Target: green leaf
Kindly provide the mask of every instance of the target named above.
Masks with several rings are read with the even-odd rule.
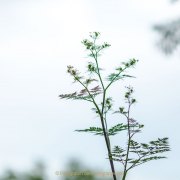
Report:
[[[76,92],[68,94],[62,94],[58,96],[62,99],[65,99],[70,100],[68,99],[75,100],[84,100],[89,101],[91,102],[92,100],[92,96],[93,98],[100,94],[102,93],[99,91],[91,91],[91,97],[90,95],[86,95],[88,94],[86,90],[84,89],[82,90],[78,93]]]
[[[125,78],[118,73],[113,73],[111,74],[107,77],[107,80],[111,82],[111,81],[115,81]]]
[[[81,132],[86,132],[93,133],[95,135],[102,135],[100,136],[104,135],[103,130],[102,128],[98,127],[90,127],[89,129],[77,130],[74,131]]]
[[[116,154],[120,154],[124,152],[125,150],[118,146],[115,146],[112,152]]]
[[[125,74],[121,75],[121,73],[125,71],[127,69],[131,67],[135,67],[134,66],[138,61],[139,60],[131,59],[127,62],[123,62],[122,65],[123,63],[123,67],[121,66],[115,69],[117,71],[113,73],[112,72],[109,76],[108,74],[107,80],[111,82],[114,82],[118,80],[126,78],[126,77],[135,78],[134,76],[129,75]]]
[[[122,76],[123,78],[127,77],[131,78],[135,78],[135,76],[127,75],[128,74],[123,74]]]
[[[110,128],[108,132],[109,135],[115,135],[119,132],[122,131],[127,130],[128,126],[128,125],[121,123],[122,124],[118,124]]]
[[[87,68],[88,70],[88,72],[93,73],[93,72],[97,72],[98,71],[96,65],[92,62],[88,62]]]
[[[144,158],[139,161],[141,162],[145,162],[143,163],[153,160],[163,159],[167,157],[161,156],[151,156],[153,157]]]

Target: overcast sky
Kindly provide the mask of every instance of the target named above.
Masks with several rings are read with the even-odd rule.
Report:
[[[105,158],[106,154],[104,139],[95,136],[75,133],[74,130],[99,124],[90,110],[91,106],[79,102],[63,101],[58,98],[59,94],[74,91],[72,81],[66,72],[66,66],[70,64],[82,70],[88,60],[80,40],[88,37],[89,32],[100,31],[102,40],[107,41],[112,45],[100,61],[102,67],[108,68],[107,73],[122,62],[131,58],[136,58],[140,60],[133,73],[137,78],[133,80],[127,81],[127,85],[132,84],[135,88],[135,94],[138,102],[134,110],[135,118],[144,123],[145,127],[141,140],[146,141],[166,136],[170,138],[170,143],[172,150],[168,155],[168,159],[149,163],[138,168],[130,173],[128,180],[180,180],[178,164],[180,157],[179,119],[180,93],[180,54],[178,50],[174,55],[167,57],[161,53],[156,46],[158,35],[153,30],[153,25],[175,19],[180,16],[180,3],[172,4],[165,0],[128,0],[124,1],[120,0],[48,0],[0,0],[0,148],[0,167],[1,171],[9,167],[20,170],[27,169],[38,159],[44,160],[48,165],[48,171],[52,179],[56,179],[53,173],[56,170],[64,170],[66,162],[73,157],[81,158],[82,162],[91,167],[110,170],[108,162]],[[112,90],[116,98],[121,96],[122,84]]]

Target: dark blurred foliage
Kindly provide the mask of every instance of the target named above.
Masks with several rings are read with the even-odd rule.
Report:
[[[37,162],[39,163],[36,163],[33,169],[28,172],[18,172],[11,170],[10,169],[5,171],[3,174],[3,175],[0,176],[0,180],[45,180],[46,178],[45,167],[43,163],[41,162]]]
[[[0,180],[51,180],[51,174],[48,179],[46,169],[44,163],[40,162],[37,162],[32,169],[27,172],[20,172],[14,171],[10,169],[5,171],[1,176],[0,174]],[[56,179],[63,180],[110,180],[112,179],[111,176],[96,176],[92,173],[95,172],[91,169],[85,166],[84,164],[77,160],[73,159],[69,161],[64,171],[63,169],[62,172],[72,173],[73,172],[77,173],[88,172],[88,175],[80,175],[76,176],[66,175],[56,176]],[[54,172],[52,172],[53,180],[55,177]],[[98,171],[96,168],[96,172],[105,172],[101,170]]]
[[[180,19],[166,24],[161,25],[157,25],[153,28],[156,30],[160,33],[161,37],[160,41],[158,43],[159,47],[163,50],[163,52],[167,54],[171,54],[179,47],[180,43]]]
[[[180,43],[180,19],[178,19],[171,22],[157,25],[154,26],[154,29],[158,32],[159,32],[161,37],[158,43],[158,45],[163,52],[168,55],[169,54],[171,54],[179,47]],[[175,4],[175,2],[180,1],[178,0],[171,0],[171,2]]]
[[[103,172],[101,173],[105,172],[103,170],[99,170],[97,169],[93,170],[87,167],[79,161],[75,159],[73,160],[71,160],[68,164],[66,170],[68,172],[86,172],[84,173],[88,172],[89,173],[88,175],[72,176],[67,176],[62,179],[65,180],[112,180],[112,177],[110,176],[95,176],[96,173],[101,172],[99,173]]]
[[[68,172],[93,172],[88,168],[87,168],[77,160],[73,160],[68,163],[66,171]],[[90,175],[86,176],[66,176],[65,175],[64,180],[85,180],[83,179],[88,180],[95,180],[95,178],[92,174],[92,173]]]

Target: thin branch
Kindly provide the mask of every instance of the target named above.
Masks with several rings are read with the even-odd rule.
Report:
[[[113,79],[107,86],[105,89],[105,91],[109,88],[111,84],[115,81],[118,76],[128,68],[126,66],[123,70],[122,68],[122,72],[121,70]]]
[[[130,115],[130,110],[131,104],[129,98],[128,99],[128,104],[129,102],[128,108],[128,112],[127,110],[128,114],[127,116],[128,130],[128,143],[126,157],[124,169],[124,173],[122,174],[124,174],[124,178],[125,178],[127,171],[127,166],[129,154],[130,146],[131,137],[130,130],[130,121],[129,123]]]

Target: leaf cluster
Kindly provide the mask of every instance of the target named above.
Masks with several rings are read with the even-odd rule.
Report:
[[[110,128],[109,128],[108,132],[107,132],[109,136],[111,136],[115,135],[121,131],[123,131],[127,129],[127,125],[125,125],[122,123],[120,124],[118,124]],[[89,127],[91,128],[80,130],[75,130],[78,132],[86,132],[93,133],[95,135],[104,135],[103,130],[102,128],[98,127]]]
[[[165,156],[161,156],[158,154],[165,152],[170,151],[170,148],[168,142],[168,138],[158,138],[158,139],[154,141],[150,141],[149,143],[139,143],[133,140],[130,140],[130,148],[129,152],[131,155],[131,157],[127,159],[128,166],[127,170],[129,170],[137,166],[152,160],[156,160],[166,158]],[[124,165],[126,161],[127,154],[126,150],[118,146],[115,146],[112,152],[112,156],[114,161],[116,161],[120,162]]]
[[[108,96],[108,90],[111,85],[115,82],[121,80],[125,78],[135,78],[125,72],[137,64],[138,60],[133,58],[126,62],[124,62],[105,78],[102,77],[101,73],[102,67],[101,69],[99,65],[98,58],[101,54],[99,52],[111,46],[106,42],[100,44],[96,42],[100,36],[100,32],[94,32],[90,34],[90,39],[86,39],[81,42],[85,47],[85,49],[90,53],[88,54],[93,61],[88,62],[87,67],[88,77],[82,76],[78,70],[72,66],[67,66],[67,71],[73,78],[75,82],[80,84],[83,89],[69,94],[62,94],[58,96],[62,99],[81,100],[85,100],[91,102],[93,106],[92,110],[97,114],[99,118],[101,123],[101,127],[91,127],[84,129],[76,130],[74,131],[81,132],[85,132],[104,137],[106,144],[112,172],[114,173],[113,161],[117,161],[123,164],[124,168],[124,173],[123,180],[125,180],[125,177],[128,171],[129,170],[141,164],[145,163],[149,161],[154,160],[165,158],[165,156],[161,156],[158,154],[166,152],[170,150],[168,142],[168,138],[159,138],[155,141],[151,141],[148,143],[141,143],[137,142],[133,139],[135,134],[140,133],[144,125],[139,123],[138,121],[131,117],[131,107],[138,101],[133,97],[134,89],[130,86],[126,87],[127,90],[124,96],[125,100],[126,106],[122,106],[116,111],[113,113],[117,113],[125,117],[126,121],[125,123],[119,123],[108,128],[107,118],[107,114],[113,109],[113,101],[112,97]],[[112,149],[110,143],[110,136],[116,135],[121,132],[127,132],[127,144],[124,149],[124,147],[116,146]],[[100,103],[96,98],[98,95],[100,98]]]
[[[102,93],[101,90],[102,89],[98,86],[96,86],[88,90],[87,88],[83,89],[79,92],[77,92],[66,94],[62,94],[58,96],[62,99],[66,99],[79,100],[83,100],[92,101],[92,98],[94,98],[98,95]]]
[[[90,34],[90,39],[84,39],[82,42],[82,43],[85,47],[86,49],[90,51],[90,52],[89,56],[92,57],[96,57],[100,55],[99,52],[100,54],[100,50],[101,51],[111,46],[110,45],[110,44],[106,43],[108,42],[104,42],[103,44],[97,44],[96,42],[98,38],[99,40],[100,34],[99,32],[93,32],[91,33]]]

